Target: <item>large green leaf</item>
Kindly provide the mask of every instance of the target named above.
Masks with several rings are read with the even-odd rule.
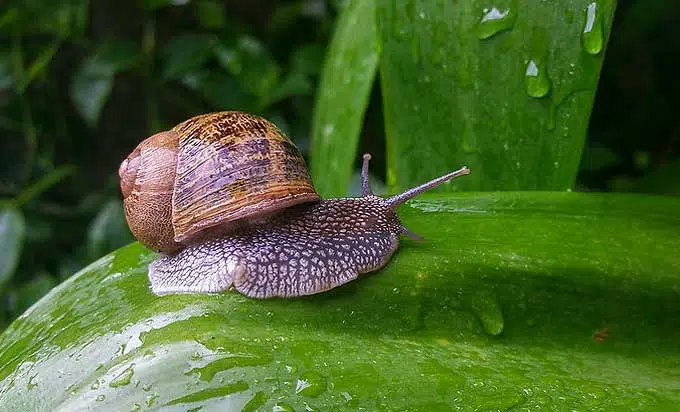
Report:
[[[538,0],[503,0],[492,2],[434,0],[399,2],[381,0],[376,3],[382,48],[380,70],[387,137],[388,163],[388,185],[404,188],[467,164],[476,173],[447,187],[474,190],[561,190],[573,188],[608,35],[615,8],[615,0],[568,0],[559,2]]]
[[[136,243],[104,257],[61,285],[14,322],[0,338],[0,402],[6,410],[139,410],[164,406],[163,410],[328,410],[473,411],[486,410],[672,411],[680,404],[680,253],[680,198],[545,192],[539,193],[466,194],[448,197],[426,196],[401,209],[404,223],[427,238],[424,242],[406,241],[387,268],[325,294],[294,300],[253,301],[235,293],[155,297],[149,291],[144,267],[154,257]]]
[[[14,273],[19,262],[20,255],[23,247],[26,229],[25,220],[21,210],[9,207],[7,208],[0,208],[0,290],[11,277]]]
[[[311,163],[311,172],[317,191],[324,197],[346,195],[356,156],[356,150],[366,107],[377,69],[379,54],[379,49],[375,24],[375,0],[353,0],[348,2],[339,19],[325,61],[317,98],[312,128]]]

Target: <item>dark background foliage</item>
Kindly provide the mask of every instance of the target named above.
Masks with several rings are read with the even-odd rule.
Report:
[[[293,138],[305,154],[308,146],[315,92],[327,44],[342,1],[307,0],[287,1],[140,0],[135,2],[60,0],[52,2],[14,1],[0,11],[0,132],[2,139],[0,178],[0,318],[5,324],[58,283],[94,259],[132,240],[122,214],[117,173],[119,163],[141,139],[167,128],[195,114],[217,110],[236,109],[259,113],[271,119]],[[630,191],[680,195],[679,122],[675,106],[680,84],[676,79],[680,42],[676,27],[680,20],[680,4],[673,2],[619,2],[583,156],[577,190]],[[381,153],[384,149],[379,88],[376,83],[365,122],[360,149]],[[376,170],[384,166],[377,155]]]

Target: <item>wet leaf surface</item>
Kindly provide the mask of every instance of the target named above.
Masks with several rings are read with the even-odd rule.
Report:
[[[184,411],[202,406],[204,410],[299,410],[408,410],[412,411],[485,410],[672,410],[680,401],[680,298],[680,254],[680,198],[547,192],[426,196],[403,207],[399,214],[410,229],[426,237],[423,243],[406,240],[387,268],[327,293],[295,300],[250,300],[236,293],[156,297],[149,292],[145,267],[155,256],[135,243],[104,257],[62,284],[15,321],[0,338],[0,403],[10,410],[143,410],[151,408]]]

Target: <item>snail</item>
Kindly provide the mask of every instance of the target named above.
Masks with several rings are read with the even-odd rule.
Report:
[[[369,185],[368,170],[370,155],[364,154],[362,169],[362,197],[321,199],[314,189],[302,155],[289,138],[269,121],[251,114],[231,111],[205,114],[188,119],[168,131],[158,133],[141,142],[120,165],[119,172],[127,222],[133,234],[142,244],[160,253],[159,258],[149,264],[148,275],[153,293],[160,295],[175,293],[215,293],[233,289],[251,298],[294,297],[324,292],[384,266],[398,247],[401,234],[417,239],[400,221],[395,211],[399,205],[419,194],[458,176],[468,174],[470,169],[465,167],[388,198],[374,196]]]

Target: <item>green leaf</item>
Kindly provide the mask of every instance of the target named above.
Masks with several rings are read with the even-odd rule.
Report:
[[[680,176],[680,160],[675,160],[675,161],[665,164],[642,177],[639,181],[634,184],[633,189],[635,192],[659,194],[675,195],[680,196],[680,182],[677,177]]]
[[[317,75],[321,72],[324,56],[324,50],[319,44],[305,44],[292,51],[290,66],[291,64],[291,71],[309,75]]]
[[[203,66],[212,57],[212,50],[216,42],[216,37],[208,34],[182,34],[172,39],[166,47],[164,51],[164,57],[163,78],[167,80],[172,79],[177,79]]]
[[[680,313],[680,199],[672,197],[541,192],[511,193],[425,196],[400,209],[403,223],[426,238],[422,243],[406,240],[385,269],[327,293],[293,300],[251,300],[238,294],[153,296],[149,291],[145,266],[155,257],[137,243],[102,258],[59,286],[13,323],[0,338],[0,401],[7,410],[123,410],[166,407],[170,410],[273,410],[274,404],[300,410],[488,411],[492,410],[671,411],[680,403],[680,353],[678,349]]]
[[[89,226],[87,238],[87,244],[88,258],[95,259],[134,240],[126,222],[124,210],[122,202],[117,198],[115,199],[109,199],[101,208]]]
[[[295,96],[309,95],[312,91],[312,85],[308,77],[301,73],[291,71],[286,76],[278,85],[270,90],[269,89],[258,104],[261,111],[282,100]]]
[[[232,77],[226,76],[222,73],[216,73],[209,71],[187,74],[183,79],[183,83],[188,87],[196,90],[200,92],[206,100],[219,110],[231,108],[238,108],[239,110],[252,111],[256,108],[252,97],[247,94],[242,88],[240,83]]]
[[[224,3],[212,0],[201,0],[196,3],[196,14],[201,27],[208,29],[218,29],[223,28],[226,24],[226,19],[225,17],[226,13]]]
[[[24,218],[22,213],[19,209],[11,208],[5,208],[0,210],[0,289],[13,275],[19,262],[19,259],[24,242],[26,228]]]
[[[378,0],[377,11],[383,55],[380,70],[388,154],[388,185],[394,188],[405,188],[467,164],[474,172],[470,177],[447,187],[471,190],[563,190],[573,188],[605,48],[615,9],[615,1],[568,0],[559,2],[502,0],[497,2],[447,1],[398,2]]]
[[[13,317],[20,315],[56,286],[58,283],[54,277],[47,273],[39,273],[36,277],[25,283],[23,283],[15,290],[13,290],[8,293],[11,304],[9,310]]]
[[[12,75],[12,54],[8,51],[4,50],[0,50],[0,91],[8,89],[12,86],[15,81]]]
[[[154,10],[166,7],[173,6],[183,6],[187,4],[191,0],[140,0],[141,6],[146,9],[150,10]]]
[[[315,107],[312,129],[311,160],[311,172],[317,191],[323,196],[337,196],[346,195],[356,155],[357,145],[364,117],[377,68],[380,53],[375,25],[374,0],[354,0],[348,2],[340,16],[325,61]]]
[[[130,69],[136,64],[138,55],[138,47],[132,42],[117,40],[103,44],[98,50],[83,61],[73,77],[70,90],[72,100],[79,114],[90,127],[94,127],[98,122],[100,115],[113,87],[114,77],[117,72]]]
[[[25,73],[21,73],[20,81],[18,81],[17,87],[18,93],[23,93],[26,89],[37,76],[45,72],[45,71],[56,54],[58,50],[61,40],[59,39],[45,46],[39,51],[37,56],[34,60],[28,67]]]
[[[280,80],[281,70],[279,66],[273,57],[262,43],[256,38],[249,36],[243,36],[238,39],[235,46],[229,47],[223,44],[215,48],[214,53],[220,64],[239,80],[243,89],[254,96],[262,98],[267,97],[271,90],[276,87]]]
[[[60,182],[67,177],[74,173],[76,169],[72,166],[62,166],[54,169],[23,189],[21,193],[16,196],[11,202],[15,207],[19,207],[41,195],[44,192],[48,190]]]

